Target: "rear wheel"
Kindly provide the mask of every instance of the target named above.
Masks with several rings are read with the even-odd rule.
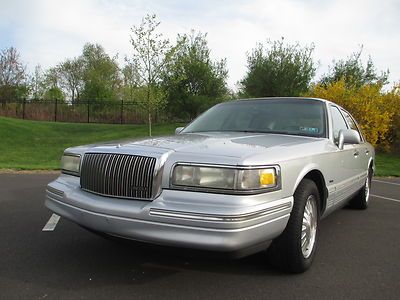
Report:
[[[270,263],[286,271],[293,273],[301,273],[307,270],[311,265],[315,255],[318,236],[319,214],[319,204],[320,202],[318,189],[315,183],[311,180],[307,179],[303,179],[299,185],[294,195],[294,205],[287,225],[283,233],[273,241],[268,251]]]
[[[367,179],[366,177],[365,183],[363,187],[354,198],[350,201],[350,205],[355,208],[360,209],[367,209],[369,203],[370,191],[372,177],[372,173],[373,173],[371,169],[369,169]]]

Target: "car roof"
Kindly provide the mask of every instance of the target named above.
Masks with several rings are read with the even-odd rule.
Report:
[[[260,101],[279,100],[300,100],[298,101],[306,100],[310,100],[319,101],[325,103],[331,103],[330,101],[323,99],[319,98],[307,97],[260,97],[258,98],[245,98],[237,99],[230,101],[227,102],[229,103],[236,102],[255,101]]]

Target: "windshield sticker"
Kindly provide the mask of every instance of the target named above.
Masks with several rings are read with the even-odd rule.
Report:
[[[314,127],[300,127],[300,131],[303,131],[311,133],[319,133],[319,129]]]

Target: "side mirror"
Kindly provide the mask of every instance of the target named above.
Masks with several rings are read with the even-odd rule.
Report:
[[[345,144],[360,144],[361,141],[359,133],[355,130],[349,129],[342,129],[339,131],[338,146],[340,150],[342,150]]]
[[[184,128],[185,127],[178,127],[175,129],[175,133],[176,135],[180,133]]]

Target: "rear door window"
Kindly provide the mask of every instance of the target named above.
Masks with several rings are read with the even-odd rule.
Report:
[[[351,129],[356,130],[359,134],[361,139],[363,140],[363,137],[357,124],[353,117],[350,114],[343,110],[341,110],[341,111],[344,116],[346,120],[348,125],[349,125]]]

